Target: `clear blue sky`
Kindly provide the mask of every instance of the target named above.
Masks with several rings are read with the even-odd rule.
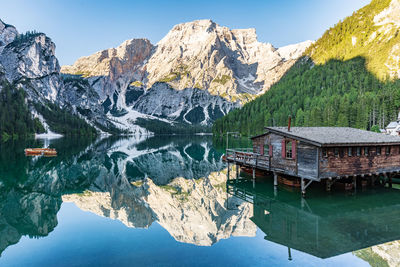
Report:
[[[282,46],[306,40],[315,40],[322,35],[325,30],[364,5],[368,4],[370,0],[248,0],[244,1],[230,0],[204,0],[200,1],[154,0],[140,1],[114,0],[2,0],[0,6],[0,17],[4,22],[16,26],[19,32],[24,32],[28,30],[36,30],[46,33],[57,45],[56,53],[61,65],[73,63],[78,57],[88,55],[100,50],[117,46],[125,40],[135,38],[147,38],[155,45],[175,24],[200,19],[211,19],[220,25],[232,28],[256,28],[259,41],[272,43],[276,47]]]

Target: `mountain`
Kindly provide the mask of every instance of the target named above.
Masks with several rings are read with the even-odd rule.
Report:
[[[11,116],[0,116],[0,132],[6,135],[31,133],[92,134],[96,132],[145,134],[160,133],[204,132],[216,120],[268,90],[294,63],[297,59],[312,43],[311,41],[276,49],[271,44],[258,42],[255,29],[233,30],[218,25],[210,20],[201,20],[177,25],[155,46],[145,39],[134,39],[125,41],[118,47],[101,51],[89,56],[78,59],[73,65],[60,67],[55,54],[55,44],[44,33],[30,32],[20,34],[13,26],[0,22],[0,76],[3,98],[8,100],[1,103],[0,110],[10,110]]]
[[[167,82],[173,89],[180,90],[191,88],[205,89],[213,95],[219,95],[231,101],[242,100],[247,101],[255,95],[266,91],[294,62],[312,43],[311,41],[285,47],[277,50],[271,44],[258,42],[255,29],[230,30],[226,27],[222,27],[210,20],[200,20],[176,25],[155,47],[146,39],[135,39],[126,41],[116,48],[101,51],[89,56],[80,58],[71,66],[63,66],[61,72],[71,74],[80,74],[86,77],[92,77],[107,76],[107,82],[96,86],[101,86],[102,91],[109,95],[116,89],[125,90],[129,82],[135,85],[143,85],[147,89],[157,82]]]
[[[126,41],[116,48],[107,49],[79,59],[72,66],[62,66],[61,72],[72,77],[82,77],[98,94],[97,102],[101,103],[108,118],[116,127],[130,131],[145,132],[148,124],[154,125],[157,121],[177,127],[176,123],[194,125],[211,125],[214,121],[264,92],[288,70],[312,42],[308,41],[276,50],[271,44],[258,42],[255,29],[233,30],[218,25],[210,20],[201,20],[177,25],[155,46],[145,39],[134,39]],[[151,127],[153,132],[158,130]],[[79,106],[79,102],[72,105]]]
[[[10,135],[25,135],[29,133],[41,132],[55,130],[63,134],[95,134],[95,129],[87,123],[69,108],[68,104],[59,101],[59,91],[64,85],[60,73],[60,67],[57,59],[55,56],[55,44],[44,33],[28,32],[24,34],[19,34],[13,26],[5,24],[0,19],[0,92],[2,99],[0,103],[0,133],[3,137]]]
[[[250,135],[262,132],[265,125],[286,126],[290,114],[293,118],[292,123],[297,126],[343,126],[370,129],[375,125],[383,129],[392,119],[396,118],[400,104],[400,82],[398,74],[399,68],[397,49],[400,42],[397,34],[400,29],[398,21],[399,0],[385,1],[373,0],[370,4],[357,11],[325,32],[321,38],[311,45],[293,67],[275,84],[262,96],[245,105],[239,110],[235,110],[215,123],[213,130],[215,134],[222,134],[227,131],[240,131],[246,135]]]

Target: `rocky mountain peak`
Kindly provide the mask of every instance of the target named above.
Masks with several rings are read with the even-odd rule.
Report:
[[[15,27],[4,23],[4,22],[0,20],[0,53],[1,53],[5,46],[12,42],[16,37],[18,34],[18,33]]]
[[[61,70],[63,73],[74,74],[81,74],[86,77],[95,76],[106,76],[110,75],[112,80],[115,80],[120,75],[124,73],[129,72],[142,65],[144,61],[150,54],[153,48],[153,46],[148,39],[132,39],[123,42],[121,45],[116,48],[112,48],[100,51],[92,55],[79,58],[72,66],[62,66]]]
[[[181,23],[174,26],[167,35],[172,33],[175,32],[185,32],[187,33],[188,31],[195,32],[211,32],[216,30],[217,24],[211,20],[209,19],[204,19],[202,20],[196,20],[191,22]]]
[[[148,75],[146,80],[147,88],[158,82],[167,82],[174,88],[180,90],[187,88],[198,88],[208,90],[211,94],[221,96],[233,102],[238,100],[246,102],[266,90],[283,75],[294,62],[286,62],[271,44],[258,42],[255,28],[232,30],[226,27],[221,26],[210,20],[199,20],[185,23],[177,25],[159,42],[155,51],[146,65]]]
[[[107,81],[98,86],[97,91],[103,100],[112,95],[115,90],[123,92],[131,82],[142,85],[147,89],[159,82],[168,83],[174,90],[183,90],[189,88],[206,89],[211,95],[220,96],[231,102],[246,102],[265,91],[283,75],[286,71],[304,51],[310,43],[304,43],[300,46],[288,47],[284,58],[270,43],[262,43],[258,41],[255,28],[231,30],[227,27],[221,26],[208,19],[204,19],[175,25],[161,41],[154,48],[148,40],[138,39],[125,41],[117,48],[113,48],[101,51],[89,56],[80,58],[71,66],[63,66],[61,72],[66,73],[83,75],[84,77],[107,76]]]
[[[60,67],[57,59],[55,56],[55,45],[48,36],[42,33],[30,32],[16,35],[11,42],[4,46],[0,54],[0,64],[4,67],[5,76],[10,83],[21,83],[20,86],[24,87],[27,94],[32,100],[38,100],[38,94],[43,97],[49,100],[55,101],[61,82],[59,75]],[[26,87],[22,82],[29,79],[31,86]],[[10,27],[11,35],[13,35],[15,28]],[[35,91],[29,88],[37,88]]]
[[[171,122],[181,122],[191,124],[209,125],[218,118],[226,114],[231,110],[251,100],[268,89],[273,84],[278,81],[297,59],[295,55],[301,55],[307,47],[305,45],[286,48],[288,55],[285,59],[272,44],[259,42],[254,28],[232,30],[207,19],[177,24],[154,47],[147,39],[134,39],[123,42],[120,46],[100,51],[90,56],[79,58],[72,66],[62,66],[61,71],[67,74],[76,74],[84,77],[98,96],[99,101],[108,117],[119,127],[131,131],[137,119],[148,119],[152,116]],[[77,102],[77,98],[68,96],[68,92],[64,91],[65,98]],[[90,106],[87,102],[84,106],[87,110]]]

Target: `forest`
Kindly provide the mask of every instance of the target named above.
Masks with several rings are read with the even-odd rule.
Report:
[[[303,58],[294,65],[279,82],[274,85],[263,95],[245,105],[240,109],[235,110],[215,122],[213,126],[213,134],[221,135],[228,131],[237,131],[246,136],[262,133],[264,126],[287,126],[288,116],[292,116],[292,126],[336,126],[351,127],[370,130],[378,127],[383,128],[392,120],[396,118],[400,104],[400,80],[389,80],[382,81],[366,69],[366,60],[360,56],[347,61],[331,60],[324,64],[316,65],[308,58]]]
[[[38,119],[33,119],[25,102],[25,92],[22,90],[16,90],[13,86],[6,82],[3,82],[0,88],[2,88],[0,92],[0,138],[5,139],[23,137],[36,133],[43,133],[45,129]]]
[[[97,134],[95,128],[91,126],[83,119],[72,113],[69,109],[65,108],[63,109],[55,104],[49,102],[45,105],[43,105],[38,103],[34,104],[35,108],[44,118],[53,132],[59,133],[68,136],[75,136],[79,135],[84,136],[94,136]]]
[[[36,133],[44,133],[45,129],[39,119],[33,117],[29,107],[31,105],[43,116],[53,132],[60,133],[64,135],[82,135],[91,136],[96,135],[96,129],[86,123],[86,121],[73,114],[67,109],[62,109],[51,103],[44,104],[26,102],[25,91],[15,88],[15,86],[5,81],[3,81],[0,87],[0,139],[4,140],[21,138],[25,138],[31,136]]]

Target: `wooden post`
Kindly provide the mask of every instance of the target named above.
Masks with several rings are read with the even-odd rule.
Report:
[[[333,179],[327,179],[326,182],[326,191],[329,192],[331,191],[331,187],[333,183],[332,180]]]
[[[253,188],[255,188],[255,177],[256,179],[255,174],[255,168],[253,168]]]
[[[392,174],[389,174],[389,187],[392,188]]]
[[[305,183],[304,178],[301,178],[301,189],[302,197],[305,197],[306,192],[305,189]]]
[[[357,188],[357,181],[356,176],[353,176],[353,186],[355,192]]]
[[[383,186],[386,187],[386,184],[388,180],[387,177],[387,173],[384,173],[383,177],[384,175],[383,182]]]
[[[276,172],[272,173],[274,174],[274,185],[275,187],[278,186],[278,180],[277,173]]]
[[[228,164],[227,175],[227,179],[229,182],[230,178],[230,164],[228,160]]]
[[[236,164],[236,180],[240,179],[239,178],[239,166],[240,165]]]

